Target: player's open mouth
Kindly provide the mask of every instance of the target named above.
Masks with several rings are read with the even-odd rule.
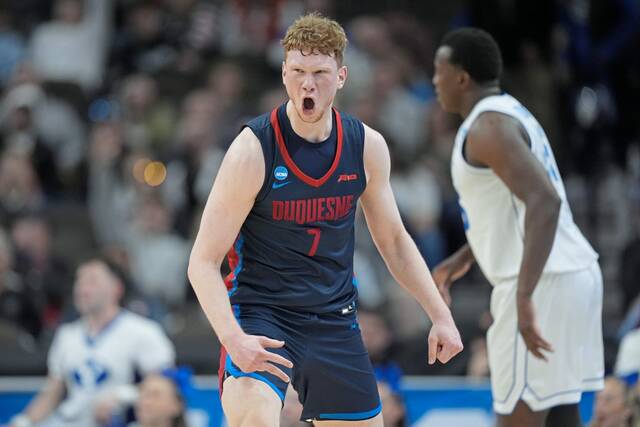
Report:
[[[304,98],[303,99],[303,112],[309,114],[307,113],[311,113],[314,109],[315,105],[315,101],[312,98],[306,97]]]

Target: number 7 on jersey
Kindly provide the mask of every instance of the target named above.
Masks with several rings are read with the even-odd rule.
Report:
[[[312,235],[313,237],[313,241],[310,249],[308,253],[309,256],[314,256],[316,253],[321,235],[321,230],[317,228],[312,228],[307,230],[307,234]]]

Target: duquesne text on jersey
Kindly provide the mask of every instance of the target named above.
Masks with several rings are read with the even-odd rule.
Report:
[[[273,210],[272,219],[275,221],[284,221],[295,222],[299,224],[312,223],[320,221],[333,221],[338,220],[348,215],[353,207],[354,195],[344,195],[346,196],[324,197],[298,200],[276,201],[272,201]]]

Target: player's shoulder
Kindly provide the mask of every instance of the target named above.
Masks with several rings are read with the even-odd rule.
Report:
[[[244,128],[249,128],[257,132],[266,130],[271,128],[271,112],[267,112],[251,119],[246,122]]]
[[[347,112],[342,111],[336,109],[340,115],[341,123],[342,121],[343,130],[349,132],[349,131],[354,132],[364,137],[364,130],[365,125],[359,118]]]
[[[117,320],[122,328],[122,329],[142,331],[145,331],[153,329],[154,330],[160,329],[160,325],[155,321],[143,316],[128,310],[123,309],[119,315],[119,319]]]
[[[480,113],[470,126],[467,134],[467,138],[475,140],[498,141],[507,138],[511,138],[515,135],[519,134],[520,130],[520,124],[514,117],[502,111],[487,110]]]
[[[381,150],[388,150],[386,141],[382,133],[364,123],[362,123],[364,135],[365,146],[367,150],[373,149],[374,151]]]
[[[55,333],[55,338],[58,340],[63,339],[67,339],[72,336],[82,334],[84,333],[84,328],[83,324],[82,319],[75,320],[63,323],[58,326]]]

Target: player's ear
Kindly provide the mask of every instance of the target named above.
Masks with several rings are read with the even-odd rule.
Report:
[[[469,73],[463,70],[462,70],[458,72],[457,81],[460,87],[465,88],[470,84],[471,80]]]
[[[341,66],[338,70],[338,76],[337,74],[338,82],[338,86],[337,84],[338,89],[342,89],[343,88],[347,78],[348,74],[348,70],[346,66]]]
[[[285,59],[282,63],[282,80],[283,84],[285,83],[286,71],[286,58]]]

